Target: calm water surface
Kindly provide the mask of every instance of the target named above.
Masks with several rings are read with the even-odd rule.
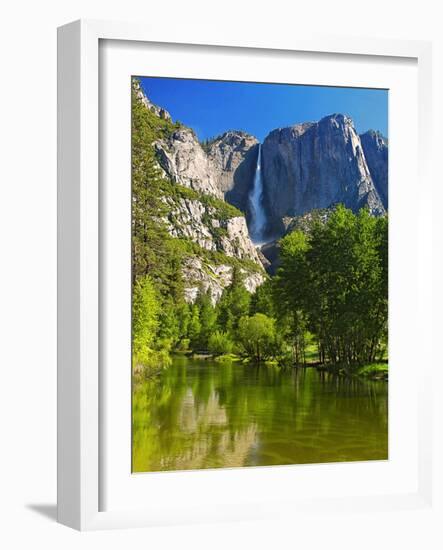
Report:
[[[175,357],[172,365],[155,380],[136,384],[133,396],[133,471],[137,472],[247,466],[256,466],[382,459],[388,457],[388,383],[383,381],[350,380],[319,373],[314,368],[283,370],[272,367],[257,367],[235,363],[225,364],[207,360],[192,360],[185,357]]]

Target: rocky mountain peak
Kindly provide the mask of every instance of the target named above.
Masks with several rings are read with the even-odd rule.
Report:
[[[278,128],[270,132],[266,138],[267,141],[271,141],[279,143],[282,143],[289,140],[294,138],[299,137],[312,127],[316,123],[308,122],[300,123],[288,127]]]
[[[386,151],[388,150],[388,139],[384,137],[382,133],[378,131],[374,130],[369,130],[359,135],[364,148],[370,146],[379,152]]]
[[[211,141],[210,151],[217,147],[224,145],[236,148],[240,148],[244,149],[249,147],[254,144],[258,143],[257,138],[248,133],[241,130],[229,130],[220,136],[216,138]]]
[[[225,197],[230,203],[246,212],[248,196],[253,183],[258,153],[258,141],[256,137],[243,131],[233,130],[229,130],[209,143],[207,150],[209,159],[217,175],[218,185]]]
[[[348,144],[350,142],[353,147],[354,153],[360,145],[358,134],[354,127],[353,121],[349,116],[342,114],[336,113],[323,117],[314,127],[316,128],[317,132],[331,139],[345,140]]]
[[[159,163],[166,176],[176,183],[192,189],[196,191],[215,196],[219,198],[223,198],[223,193],[218,184],[217,177],[217,173],[198,140],[193,130],[184,126],[175,130],[168,137],[155,141],[155,147]]]
[[[333,114],[325,117],[316,123],[306,123],[275,130],[264,140],[262,151],[262,168],[265,196],[265,206],[269,223],[268,234],[282,233],[284,229],[282,221],[287,216],[298,216],[315,209],[326,208],[339,202],[356,211],[365,205],[375,216],[384,213],[385,207],[371,175],[360,138],[354,127],[352,119],[344,114]]]
[[[327,124],[333,126],[337,128],[342,128],[346,126],[354,126],[352,118],[345,114],[339,113],[334,113],[324,117],[320,120],[318,124]]]

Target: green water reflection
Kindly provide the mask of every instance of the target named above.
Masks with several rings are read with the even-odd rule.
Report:
[[[283,370],[276,368],[247,366],[235,363],[227,364],[176,357],[171,367],[155,380],[137,384],[134,388],[133,403],[133,472],[248,466],[280,465],[287,464],[386,459],[388,454],[388,382],[351,380],[318,373],[315,369]]]

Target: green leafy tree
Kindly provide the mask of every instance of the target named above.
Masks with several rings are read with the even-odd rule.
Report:
[[[290,344],[292,349],[293,359],[296,364],[305,363],[305,335],[307,326],[306,319],[306,301],[311,291],[310,286],[310,276],[306,259],[306,254],[310,247],[308,237],[304,232],[298,230],[291,233],[281,241],[280,249],[281,267],[271,284],[274,300],[279,306],[275,308],[280,330]]]
[[[274,316],[275,311],[275,304],[274,300],[273,291],[272,280],[268,279],[260,286],[256,290],[254,294],[252,294],[250,301],[250,315],[254,315],[256,313],[263,313],[269,316]]]
[[[162,342],[164,347],[173,348],[177,345],[180,339],[180,321],[177,315],[177,308],[175,303],[170,298],[162,301],[161,309],[159,313],[159,324],[158,339]]]
[[[150,278],[147,276],[138,280],[134,286],[133,294],[132,317],[132,329],[133,367],[134,371],[158,369],[162,368],[168,364],[169,360],[166,349],[159,347],[157,338],[159,327],[160,304],[158,299],[158,295]]]
[[[233,343],[227,333],[218,331],[216,331],[210,335],[208,342],[208,351],[212,354],[216,356],[227,354],[231,353],[233,349]]]
[[[132,317],[133,349],[135,358],[147,358],[153,347],[154,340],[158,329],[159,302],[153,284],[149,277],[142,278],[135,284],[133,294]]]
[[[296,231],[284,238],[281,244],[281,267],[274,282],[275,296],[282,306],[285,315],[291,316],[290,324],[294,343],[307,327],[318,339],[320,360],[351,366],[375,360],[387,333],[387,218],[375,218],[364,208],[357,214],[339,205],[325,223],[315,218],[307,232]]]
[[[238,327],[238,340],[246,355],[254,361],[258,363],[276,356],[277,350],[277,345],[275,325],[275,320],[261,313],[257,313],[251,317],[247,316],[240,319]]]

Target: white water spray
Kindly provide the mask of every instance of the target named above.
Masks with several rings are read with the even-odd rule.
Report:
[[[249,197],[251,219],[250,228],[250,233],[252,241],[256,244],[261,244],[263,241],[263,234],[266,223],[266,218],[262,203],[263,199],[263,184],[261,170],[261,145],[259,145],[258,155],[253,187]]]

